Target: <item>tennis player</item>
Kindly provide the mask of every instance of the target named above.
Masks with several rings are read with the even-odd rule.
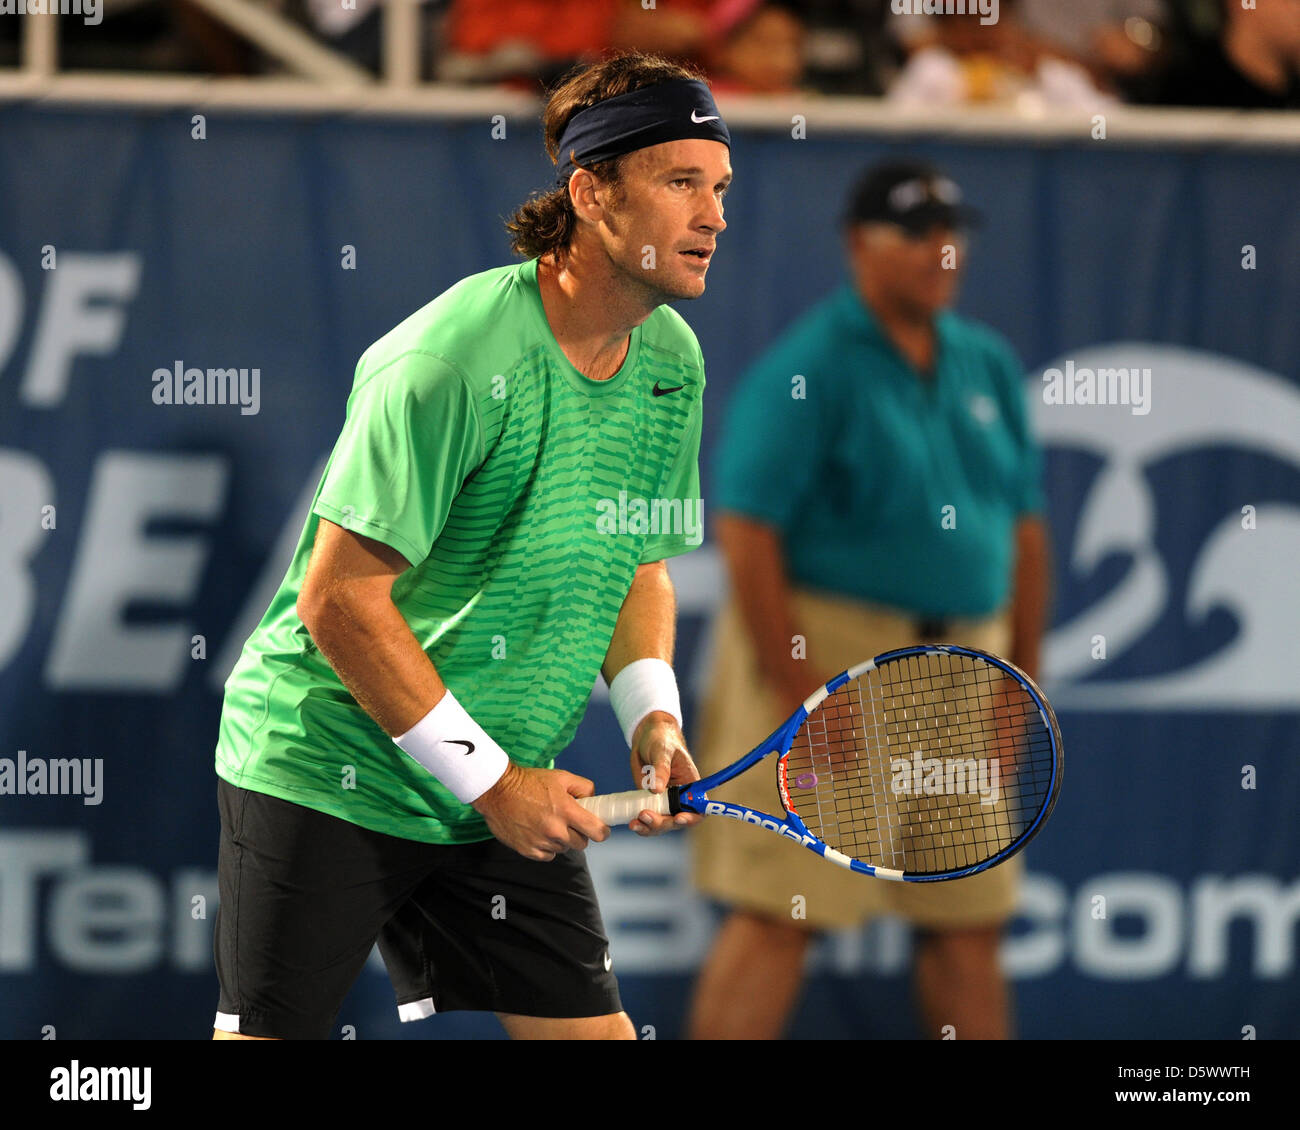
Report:
[[[630,747],[634,786],[658,790],[699,777],[684,743],[672,659],[676,606],[664,559],[697,547],[701,532],[677,516],[699,513],[698,459],[704,367],[696,336],[666,302],[700,297],[723,220],[722,197],[730,180],[728,132],[699,74],[654,56],[626,54],[572,73],[553,90],[543,115],[546,150],[559,167],[557,187],[526,202],[507,225],[524,262],[465,278],[369,347],[358,363],[345,419],[286,578],[228,680],[216,759],[221,826],[215,953],[220,992],[214,1038],[324,1038],[377,939],[404,1021],[454,1009],[494,1010],[512,1038],[632,1038],[582,848],[610,830],[578,804],[593,782],[551,767],[576,730],[599,671]],[[632,826],[646,836],[699,820],[643,813]]]

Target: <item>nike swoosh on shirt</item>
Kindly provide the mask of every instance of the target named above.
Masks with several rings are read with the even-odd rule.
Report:
[[[475,744],[469,741],[453,739],[446,739],[451,744],[459,744],[466,747],[465,753],[468,755],[474,752],[475,748]]]
[[[681,390],[685,385],[668,388],[661,388],[656,380],[653,390],[653,395],[657,397]]]
[[[718,120],[719,116],[717,115],[701,117],[697,116],[698,111],[692,110],[691,117],[691,121],[696,124],[700,124],[709,121]]]

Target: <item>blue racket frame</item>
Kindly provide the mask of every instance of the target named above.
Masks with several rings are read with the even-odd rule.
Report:
[[[840,673],[809,696],[795,713],[750,752],[727,767],[696,782],[669,790],[673,811],[684,811],[704,815],[722,815],[757,825],[792,839],[824,858],[853,871],[883,879],[908,882],[946,881],[980,873],[1000,864],[1023,848],[1038,832],[1055,806],[1063,774],[1063,747],[1053,709],[1032,679],[1017,667],[989,653],[957,645],[937,644],[916,646],[889,651]],[[782,816],[710,799],[707,793],[775,753],[781,762],[788,756],[794,737],[811,713],[832,693],[867,670],[906,658],[937,653],[957,654],[973,657],[995,666],[1019,683],[1029,694],[1040,712],[1052,744],[1052,774],[1047,799],[1031,825],[1014,841],[991,858],[971,866],[943,873],[917,874],[867,864],[839,852],[811,833],[800,817],[787,809]],[[782,786],[783,799],[789,800]]]

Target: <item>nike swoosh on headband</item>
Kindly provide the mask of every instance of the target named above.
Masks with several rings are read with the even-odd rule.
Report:
[[[565,126],[554,152],[557,186],[566,186],[575,170],[638,150],[682,139],[716,140],[729,148],[730,134],[706,82],[674,79],[606,99],[574,113]]]

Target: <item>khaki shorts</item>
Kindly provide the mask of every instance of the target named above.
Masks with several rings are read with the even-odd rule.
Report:
[[[982,874],[952,881],[915,883],[880,880],[848,871],[824,861],[804,847],[759,828],[716,817],[704,820],[692,833],[695,883],[701,892],[731,906],[762,912],[815,929],[853,928],[875,915],[895,915],[921,926],[936,928],[991,925],[1003,922],[1014,912],[1023,865],[1020,855]],[[759,743],[784,720],[773,705],[773,696],[759,675],[750,639],[733,600],[727,602],[715,625],[713,663],[700,728],[691,749],[702,776],[722,769]],[[795,630],[806,638],[808,654],[828,670],[809,670],[808,689],[862,660],[892,649],[918,644],[913,620],[898,611],[797,588],[793,594]],[[775,783],[775,759],[768,759],[710,793],[719,799],[780,815],[782,808]],[[1009,617],[1001,615],[977,620],[954,619],[943,642],[966,645],[1006,657],[1010,644]],[[803,896],[802,918],[793,914]]]

